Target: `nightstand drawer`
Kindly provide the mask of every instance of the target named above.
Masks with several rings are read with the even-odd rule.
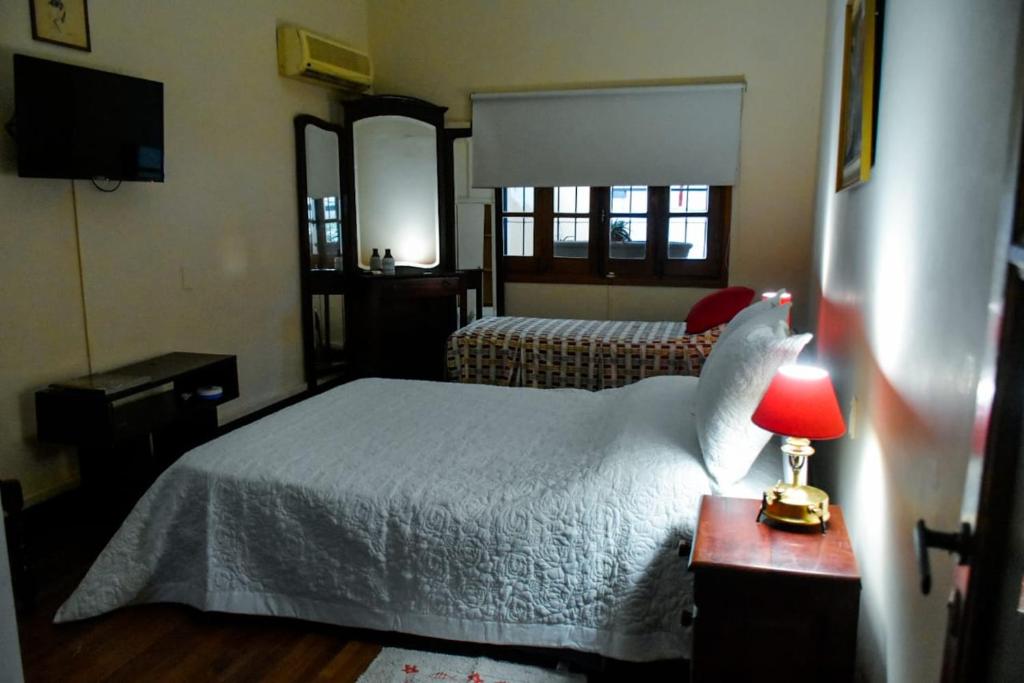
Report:
[[[693,633],[692,681],[748,680],[767,681],[843,681],[852,678],[859,602],[859,583],[764,574],[705,570],[696,572],[694,600],[697,610]]]

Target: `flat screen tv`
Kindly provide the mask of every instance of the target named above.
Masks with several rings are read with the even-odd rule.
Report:
[[[15,111],[14,134],[16,138],[19,176],[30,177],[85,179],[105,178],[113,180],[162,182],[164,178],[163,83],[14,54]]]

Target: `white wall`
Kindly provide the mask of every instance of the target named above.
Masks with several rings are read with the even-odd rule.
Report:
[[[1017,70],[1022,7],[1017,0],[942,1],[887,0],[876,161],[869,183],[840,193],[834,191],[844,6],[844,0],[831,0],[817,205],[814,287],[820,291],[816,325],[821,359],[834,370],[844,404],[856,398],[859,408],[851,423],[852,436],[821,450],[812,469],[844,508],[863,577],[859,664],[866,680],[912,682],[938,680],[946,618],[945,601],[950,589],[951,561],[944,553],[931,553],[935,583],[930,598],[921,597],[910,530],[918,518],[939,529],[958,529],[968,458],[979,443],[972,442],[976,407],[991,390],[978,380],[990,362],[996,309],[989,302],[1000,297],[1017,164],[1021,93]]]
[[[734,193],[730,282],[762,289],[785,287],[794,290],[798,309],[806,302],[811,259],[813,196],[818,134],[826,4],[818,0],[775,0],[767,4],[744,0],[526,0],[491,2],[476,0],[376,0],[369,5],[370,44],[376,67],[377,91],[414,95],[449,108],[450,122],[470,119],[469,94],[475,90],[543,88],[743,75],[748,83],[743,110],[740,181]],[[542,285],[511,283],[507,288],[508,314],[611,318],[680,319],[706,289]]]
[[[101,194],[86,181],[75,182],[82,266],[78,266],[71,181],[17,178],[13,141],[0,133],[0,308],[0,476],[21,478],[29,501],[45,497],[74,482],[77,470],[69,451],[35,444],[32,396],[35,387],[88,372],[86,335],[96,371],[172,350],[237,353],[242,397],[222,410],[222,421],[303,389],[302,373],[293,115],[306,112],[328,119],[332,92],[277,75],[275,30],[278,23],[299,23],[366,49],[366,0],[254,0],[243,4],[200,0],[140,3],[109,0],[89,4],[93,52],[85,53],[31,40],[28,2],[0,2],[0,119],[7,121],[13,109],[12,52],[18,52],[162,81],[165,86],[166,183],[158,184],[126,183],[114,194]]]

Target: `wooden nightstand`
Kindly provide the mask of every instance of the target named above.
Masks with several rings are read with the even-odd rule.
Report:
[[[695,573],[694,598],[696,609],[693,635],[692,682],[738,680],[800,682],[849,681],[853,674],[861,580],[840,507],[832,505],[827,534],[816,529],[791,530],[754,522],[761,502],[757,500],[704,496],[688,568]]]

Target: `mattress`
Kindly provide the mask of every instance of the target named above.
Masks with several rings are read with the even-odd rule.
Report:
[[[677,543],[692,538],[700,496],[713,492],[701,462],[693,421],[694,378],[659,377],[609,391],[508,389],[484,386],[373,379],[350,383],[280,411],[189,452],[165,472],[146,493],[55,618],[59,622],[88,618],[132,603],[176,601],[205,610],[280,616],[464,641],[574,649],[640,662],[686,655],[687,640],[678,622],[689,593]],[[731,493],[756,495],[776,478],[775,468],[761,465]]]
[[[698,334],[688,334],[682,322],[611,321],[507,317],[481,319],[453,333],[448,339],[447,358],[449,378],[457,382],[540,388],[569,387],[596,390],[625,386],[645,378],[663,375],[684,375],[697,376],[724,326],[715,327]]]

